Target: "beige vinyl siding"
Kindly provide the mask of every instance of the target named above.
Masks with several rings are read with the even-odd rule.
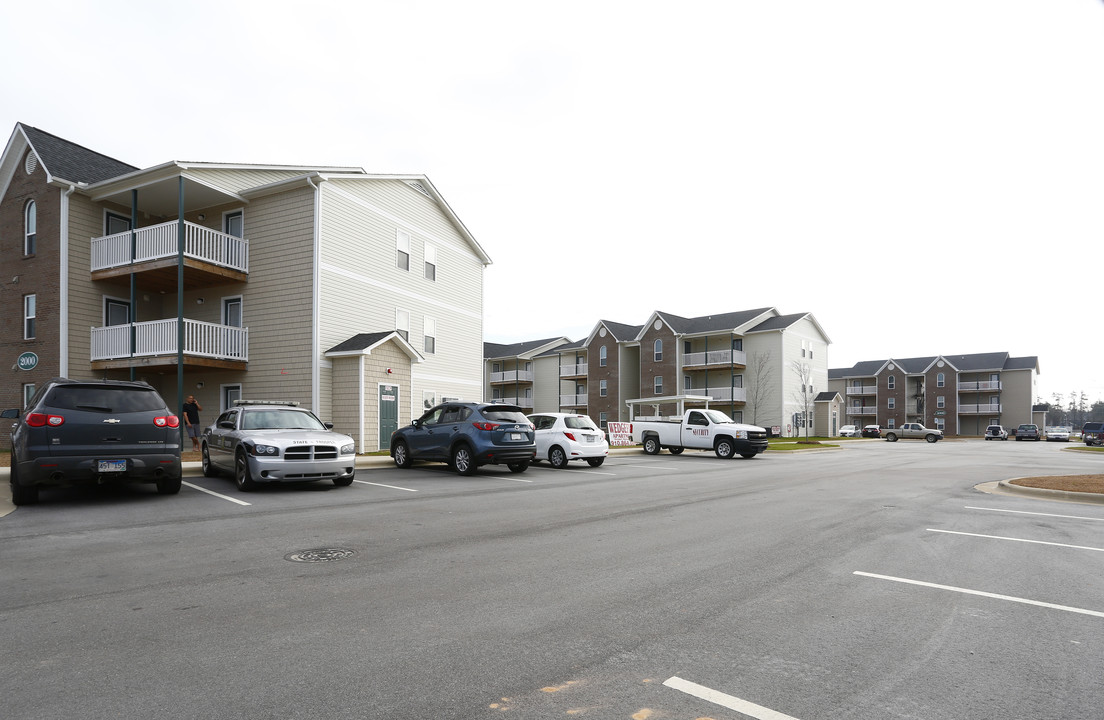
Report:
[[[534,403],[533,412],[556,412],[560,410],[559,397],[561,386],[559,375],[560,355],[545,356],[533,359],[534,384]],[[573,394],[575,380],[571,380]]]
[[[307,169],[274,170],[268,169],[207,169],[193,167],[184,172],[185,177],[192,178],[204,184],[216,187],[227,192],[237,194],[249,189],[258,187],[307,174]],[[209,221],[213,214],[205,212]]]
[[[101,326],[103,322],[103,295],[129,296],[129,283],[125,286],[100,282],[95,284],[91,279],[91,238],[103,236],[103,210],[101,206],[93,203],[85,196],[75,193],[69,198],[68,273],[69,311],[68,324],[68,376],[76,378],[88,378],[91,373],[91,328]]]
[[[323,389],[336,383],[341,389],[337,403],[331,406],[332,410],[328,414],[328,421],[334,424],[334,431],[353,437],[357,445],[358,452],[363,452],[360,442],[360,416],[359,412],[360,370],[361,363],[360,356],[344,356],[332,359],[332,370],[326,373],[330,382],[322,381]],[[365,388],[366,395],[369,390]]]
[[[420,414],[422,390],[435,392],[438,399],[445,396],[476,400],[482,395],[482,310],[483,264],[434,201],[398,180],[338,179],[322,183],[320,325],[319,330],[320,350],[324,351],[357,334],[394,330],[397,307],[407,311],[410,317],[410,343],[426,360],[413,368],[413,393],[400,401],[403,411]],[[399,228],[411,234],[410,270],[402,271],[396,265],[396,232]],[[438,249],[437,281],[426,280],[423,274],[424,244],[428,241]],[[424,327],[427,316],[436,322],[436,353],[424,353]]]
[[[1001,372],[1000,378],[1002,385],[1000,395],[1002,408],[1001,421],[1006,428],[1026,423],[1033,423],[1032,414],[1034,370],[1013,370]]]

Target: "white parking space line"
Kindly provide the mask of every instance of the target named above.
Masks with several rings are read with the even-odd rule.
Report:
[[[221,494],[204,488],[182,480],[182,485],[185,485],[189,487],[222,499],[244,506],[251,506],[251,503],[227,496]]]
[[[662,684],[698,698],[735,711],[759,720],[796,720],[796,718],[686,680],[673,676]]]
[[[359,480],[354,480],[354,482],[367,485],[371,485],[381,487],[392,489],[401,490],[409,492],[418,492],[418,490],[414,489],[371,482],[367,481]]]
[[[1051,542],[1010,537],[989,535],[955,531],[943,530],[928,528],[928,531],[933,532],[965,536],[1010,541],[1045,545],[1075,549],[1081,549],[1095,551],[1104,552],[1104,548],[1082,546]]]
[[[498,479],[526,483],[532,483],[535,481],[521,478],[508,477],[504,476],[499,476]]]
[[[1104,618],[1104,612],[1077,608],[1039,601],[950,586],[903,578],[863,572],[855,570],[854,575],[943,590],[1007,601],[1087,615]]]
[[[1068,515],[1048,513],[1013,510],[972,506],[965,506],[965,509],[972,509],[977,510],[1008,513],[1069,519],[1074,519],[1096,521],[1104,522],[1104,518],[1094,517]]]

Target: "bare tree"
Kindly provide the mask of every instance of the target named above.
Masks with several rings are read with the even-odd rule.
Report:
[[[749,363],[745,369],[746,385],[746,407],[750,408],[751,412],[750,424],[758,426],[758,412],[761,406],[765,404],[770,392],[770,386],[773,374],[772,356],[770,350],[761,352],[751,352],[748,356]]]
[[[805,439],[808,440],[809,434],[809,426],[815,399],[815,394],[812,382],[812,368],[810,364],[795,360],[791,364],[791,370],[799,377],[800,385],[794,396],[802,408],[802,422],[805,432]]]

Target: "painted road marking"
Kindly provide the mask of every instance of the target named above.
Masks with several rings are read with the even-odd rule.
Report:
[[[189,487],[222,499],[244,506],[251,506],[251,503],[244,501],[212,491],[191,483],[182,480],[182,484]]]
[[[1068,548],[1073,549],[1081,549],[1095,551],[1104,552],[1104,548],[1082,546],[1060,543],[990,535],[935,529],[928,528],[927,531],[950,534],[991,539],[1003,540]]]
[[[1095,521],[1100,521],[1104,522],[1104,518],[1094,517],[1068,515],[1048,513],[1013,510],[994,508],[990,508],[971,506],[965,506],[966,509],[973,509],[978,510],[1009,513],[1031,515],[1069,519],[1075,519]]]
[[[923,581],[856,571],[852,574],[861,576],[943,590],[1036,606],[1104,618],[1104,612],[1083,609],[1027,599],[962,588],[931,583]]]
[[[418,492],[418,490],[414,489],[407,488],[383,484],[360,480],[354,480],[354,482],[367,485],[372,485],[386,488],[406,491],[411,492]]]
[[[674,676],[663,682],[664,685],[709,702],[744,714],[759,720],[796,720],[796,718],[689,681]]]

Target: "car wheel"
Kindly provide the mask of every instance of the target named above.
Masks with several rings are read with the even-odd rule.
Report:
[[[218,476],[218,471],[212,464],[210,458],[209,448],[208,444],[204,443],[201,450],[201,458],[202,470],[205,477],[212,478]]]
[[[348,476],[349,477],[336,478],[333,480],[333,484],[338,487],[346,487],[350,486],[353,482],[355,478],[355,471]]]
[[[529,465],[529,462],[517,462],[513,463],[508,463],[509,470],[513,473],[521,473],[528,469]]]
[[[928,443],[934,443],[938,441],[938,437],[934,435],[930,434],[925,437],[925,438]]]
[[[599,467],[604,463],[605,457],[600,457],[596,458],[588,458],[587,460],[588,464],[592,467]]]
[[[17,463],[13,456],[11,460],[10,479],[12,502],[15,506],[22,506],[31,505],[37,503],[39,498],[39,487],[34,485],[24,486],[19,484],[17,476]]]
[[[658,437],[650,436],[643,440],[643,449],[646,454],[653,455],[657,455],[660,451],[661,447]]]
[[[247,457],[245,451],[239,449],[236,455],[235,462],[235,481],[239,490],[247,492],[255,490],[257,486],[256,482],[252,479]]]
[[[715,444],[715,452],[718,458],[725,459],[729,459],[733,457],[735,453],[735,449],[730,439],[726,438],[720,438]]]
[[[746,459],[750,459],[755,457],[757,453],[751,452],[748,452],[744,453],[740,453],[741,457]]]
[[[674,455],[677,455],[682,453],[684,449],[683,447],[671,447],[673,448],[669,448],[669,452]]]
[[[471,450],[467,445],[461,444],[454,449],[451,458],[451,465],[459,475],[466,476],[474,475],[476,468],[476,464],[471,454]]]
[[[156,480],[157,493],[163,495],[174,495],[179,493],[182,485],[182,481],[181,478],[170,479],[170,478]]]
[[[412,465],[412,460],[409,454],[409,448],[405,442],[400,441],[395,444],[392,454],[394,461],[397,467],[402,468],[408,468]]]
[[[559,445],[554,445],[549,452],[549,461],[552,467],[556,469],[561,469],[567,467],[568,461],[565,451]]]
[[[888,433],[886,436],[886,440],[889,442],[896,442],[898,438],[897,437],[895,433]]]

